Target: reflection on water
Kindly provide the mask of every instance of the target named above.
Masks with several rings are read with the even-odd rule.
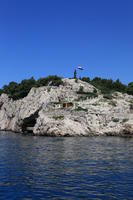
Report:
[[[25,200],[36,199],[34,200],[43,199],[94,199],[98,200],[103,199],[133,199],[133,139],[113,137],[95,137],[87,138],[83,137],[69,138],[62,138],[38,137],[17,135],[12,133],[0,133],[0,200],[17,200],[21,199]]]

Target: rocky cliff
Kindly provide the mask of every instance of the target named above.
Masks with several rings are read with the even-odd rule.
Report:
[[[126,94],[122,94],[117,92],[113,93],[111,97],[106,95],[102,95],[101,92],[88,83],[80,81],[81,80],[76,81],[73,79],[63,79],[63,84],[58,87],[51,86],[47,86],[38,88],[32,88],[27,97],[23,98],[24,99],[14,101],[5,94],[0,95],[0,130],[8,130],[16,132],[31,133],[35,135],[63,136],[80,136],[103,135],[111,135],[120,136],[133,135],[133,97]]]

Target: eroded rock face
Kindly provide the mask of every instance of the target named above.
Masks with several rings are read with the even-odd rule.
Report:
[[[97,89],[98,97],[92,98],[87,97],[87,93],[93,93],[94,87],[87,83],[79,80],[77,84],[74,79],[63,79],[64,84],[58,87],[54,87],[50,86],[37,88],[32,88],[27,97],[20,100],[14,101],[5,94],[0,95],[0,130],[8,130],[16,132],[31,132],[35,135],[63,136],[86,136],[101,135],[128,136],[126,135],[133,136],[133,111],[130,109],[133,102],[133,97],[126,94],[117,93],[113,94],[113,99],[105,99],[100,93]],[[85,94],[78,94],[77,92],[81,86],[83,87]]]

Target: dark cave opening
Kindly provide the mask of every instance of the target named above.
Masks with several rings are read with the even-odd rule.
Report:
[[[36,121],[38,117],[38,112],[40,111],[36,111],[36,112],[29,117],[28,117],[23,120],[22,127],[22,132],[25,133],[31,133],[32,134],[33,133],[33,129],[36,123]]]

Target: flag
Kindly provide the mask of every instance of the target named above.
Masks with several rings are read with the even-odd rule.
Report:
[[[82,66],[78,65],[78,69],[80,70],[84,70],[84,68]]]

